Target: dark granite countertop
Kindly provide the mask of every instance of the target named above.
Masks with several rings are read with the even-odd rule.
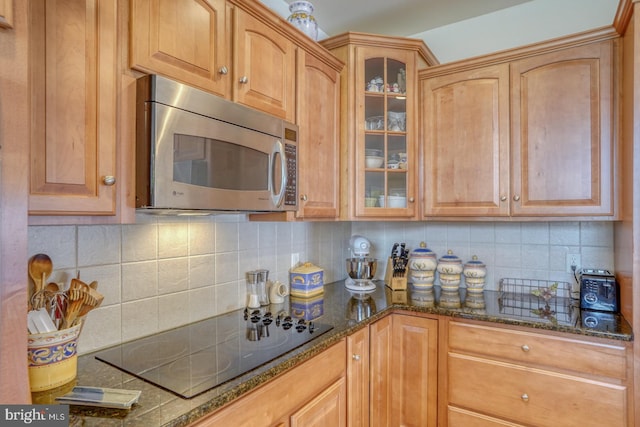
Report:
[[[583,315],[569,298],[555,298],[547,304],[541,299],[522,298],[491,291],[468,293],[462,288],[457,292],[443,292],[437,285],[432,291],[418,290],[409,285],[408,291],[392,291],[379,281],[375,291],[366,295],[357,295],[346,289],[343,281],[325,285],[323,297],[306,300],[287,298],[284,303],[270,308],[274,313],[283,310],[295,316],[309,318],[311,312],[316,314],[319,303],[323,312],[317,321],[333,325],[333,329],[298,348],[235,379],[190,399],[184,399],[96,359],[93,353],[79,357],[77,381],[57,389],[33,394],[33,403],[50,403],[55,397],[66,393],[75,385],[142,390],[140,400],[129,411],[76,406],[70,406],[71,425],[100,426],[185,426],[248,392],[281,373],[292,368],[370,323],[396,310],[431,314],[528,327],[537,329],[626,341],[632,341],[633,335],[629,324],[621,315]],[[240,310],[223,316],[241,316]]]

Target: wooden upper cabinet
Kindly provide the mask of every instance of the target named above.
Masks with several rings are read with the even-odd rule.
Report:
[[[425,216],[480,216],[509,215],[509,67],[507,63],[436,77],[422,82],[422,103],[424,134],[424,172],[423,211]]]
[[[238,102],[293,122],[295,121],[295,90],[296,86],[295,73],[295,47],[294,43],[281,34],[272,29],[246,11],[236,8],[235,12],[234,33],[233,99]]]
[[[298,161],[299,178],[298,185],[300,198],[299,209],[295,215],[299,218],[337,218],[339,214],[339,157],[340,141],[339,137],[340,121],[340,75],[338,71],[305,51],[298,50],[298,94],[297,109],[298,123],[300,130]]]
[[[613,61],[614,41],[609,40],[511,62],[511,111],[513,214],[518,216],[541,215],[571,216],[590,215],[614,215],[613,145]]]
[[[552,53],[539,54],[532,50],[515,56],[523,59],[511,60],[507,57],[464,64],[465,70],[458,71],[450,66],[425,70],[421,75],[424,167],[423,214],[428,217],[563,217],[614,218],[615,188],[613,117],[614,93],[614,40],[605,40],[568,48],[555,48]]]
[[[422,40],[350,32],[324,40],[320,43],[346,64],[341,74],[341,198],[340,219],[357,220],[392,219],[403,220],[416,219],[418,214],[418,184],[421,166],[419,160],[418,91],[417,70],[436,61]]]
[[[30,2],[30,37],[31,101],[32,117],[31,130],[29,213],[41,215],[52,214],[72,214],[111,215],[115,213],[116,136],[117,50],[116,46],[117,2],[103,2],[96,0],[35,0]]]
[[[137,0],[131,2],[131,67],[140,71],[159,74],[291,121],[295,121],[295,46],[293,42],[260,19],[260,12],[249,12],[222,0]]]
[[[224,97],[230,97],[230,63],[226,4],[225,0],[136,0],[131,2],[131,40],[130,67],[148,73],[157,73],[203,89]]]

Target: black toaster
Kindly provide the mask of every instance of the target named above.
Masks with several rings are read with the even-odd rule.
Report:
[[[582,269],[579,276],[580,292],[580,308],[583,309],[617,313],[619,310],[619,289],[613,274],[607,270],[597,269]]]

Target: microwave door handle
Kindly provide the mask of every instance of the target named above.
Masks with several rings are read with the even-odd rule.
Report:
[[[273,147],[271,156],[272,162],[272,167],[269,169],[271,186],[273,190],[275,187],[273,168],[274,167],[273,163],[275,160],[277,154],[279,154],[281,161],[281,184],[278,193],[274,193],[272,190],[272,201],[275,207],[279,207],[282,203],[284,196],[287,183],[287,167],[283,143],[279,140],[275,142]]]

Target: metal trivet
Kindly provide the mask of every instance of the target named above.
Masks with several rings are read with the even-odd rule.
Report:
[[[510,315],[528,320],[547,320],[554,324],[572,324],[572,319],[570,293],[570,284],[566,282],[530,279],[502,278],[499,283],[499,296],[498,301],[501,314]],[[548,295],[548,291],[555,286],[555,295]]]

